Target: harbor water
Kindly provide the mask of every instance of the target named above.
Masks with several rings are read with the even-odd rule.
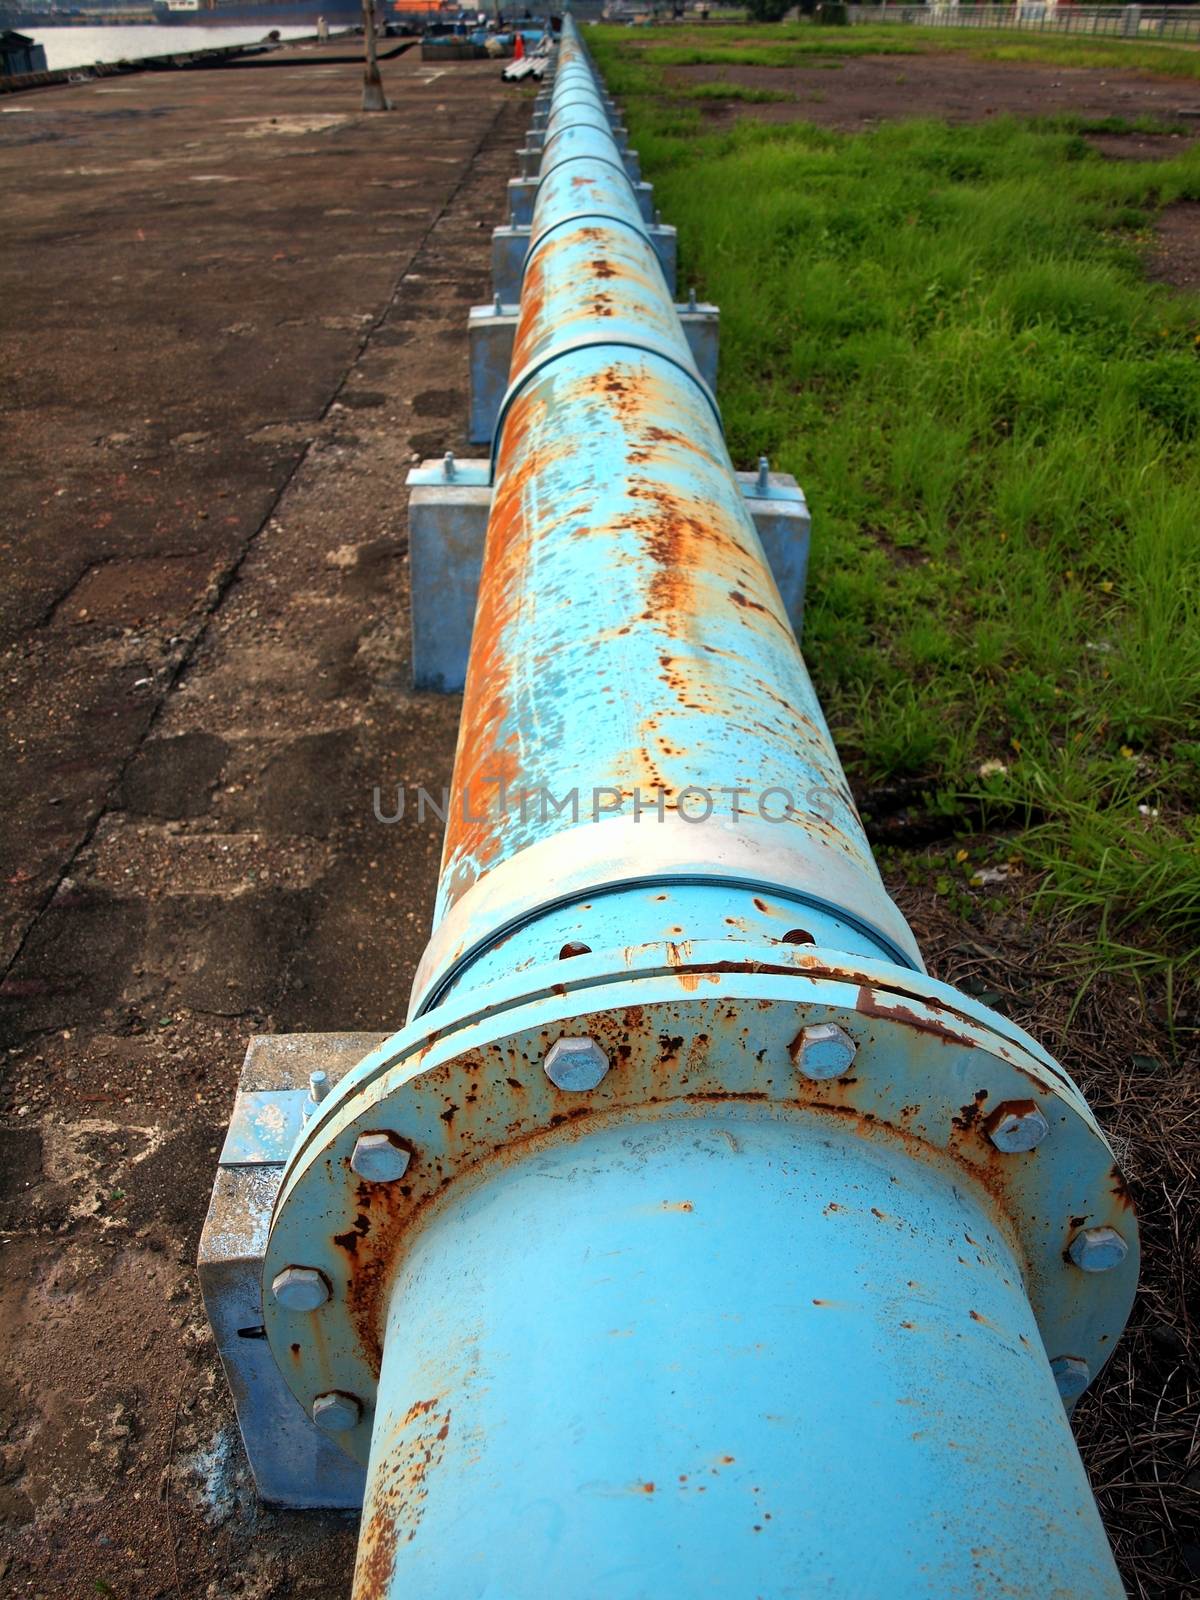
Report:
[[[268,23],[226,27],[140,24],[87,27],[27,27],[22,30],[45,47],[48,69],[83,68],[97,62],[114,62],[260,41],[271,29]],[[275,29],[284,40],[314,35],[320,7],[314,4],[312,25],[282,26]]]

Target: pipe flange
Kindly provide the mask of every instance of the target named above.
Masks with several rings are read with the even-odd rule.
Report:
[[[408,1232],[458,1175],[491,1161],[512,1161],[537,1136],[569,1138],[590,1116],[634,1117],[646,1107],[685,1113],[730,1100],[822,1113],[873,1141],[892,1142],[985,1190],[1024,1267],[1025,1285],[1049,1353],[1068,1353],[1095,1374],[1116,1344],[1137,1287],[1137,1230],[1128,1192],[1110,1149],[1073,1082],[1036,1043],[1008,1020],[920,973],[809,948],[777,947],[740,955],[726,942],[577,956],[449,1002],[392,1037],[344,1079],[303,1132],[289,1163],[275,1210],[264,1265],[264,1321],[278,1367],[306,1412],[332,1393],[358,1402],[340,1409],[336,1440],[352,1457],[367,1460],[389,1287]],[[329,1294],[311,1309],[288,1308],[271,1287],[291,1267],[315,1272]],[[972,1240],[947,1240],[965,1271],[978,1270]],[[903,1193],[898,1191],[895,1225],[903,1226]]]

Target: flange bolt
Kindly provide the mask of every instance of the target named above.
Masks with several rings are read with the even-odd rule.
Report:
[[[330,1298],[330,1288],[324,1275],[317,1269],[303,1266],[289,1265],[276,1275],[272,1283],[272,1292],[276,1301],[288,1311],[307,1312],[317,1309]]]
[[[585,1092],[596,1088],[609,1070],[609,1059],[599,1044],[591,1036],[561,1038],[552,1045],[545,1058],[544,1069],[548,1078],[559,1089],[568,1092]]]
[[[356,1142],[350,1163],[351,1170],[369,1183],[390,1183],[403,1177],[411,1162],[411,1152],[389,1131],[371,1131],[360,1134]]]
[[[984,1129],[992,1145],[1001,1152],[1013,1154],[1031,1151],[1045,1139],[1050,1130],[1048,1121],[1033,1100],[1002,1102],[985,1118]]]
[[[1121,1264],[1129,1251],[1123,1237],[1113,1228],[1106,1225],[1095,1228],[1083,1229],[1074,1235],[1068,1248],[1070,1259],[1082,1270],[1096,1273],[1110,1270]]]
[[[840,1026],[830,1021],[803,1028],[790,1047],[793,1064],[805,1076],[817,1082],[842,1077],[852,1065],[857,1053],[857,1042]]]
[[[315,1398],[312,1409],[312,1420],[322,1429],[329,1432],[346,1432],[357,1426],[362,1416],[362,1404],[355,1396],[337,1391],[331,1391],[319,1395]]]

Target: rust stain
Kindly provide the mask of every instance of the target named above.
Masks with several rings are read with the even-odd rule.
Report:
[[[352,1257],[357,1255],[359,1243],[370,1232],[370,1218],[365,1212],[359,1211],[350,1229],[333,1237],[333,1242],[342,1250]]]
[[[364,1522],[358,1548],[354,1582],[355,1593],[362,1600],[385,1600],[394,1574],[398,1540],[398,1528],[390,1516],[373,1512]]]
[[[890,1005],[884,1002],[892,998],[885,992],[881,995],[866,983],[859,988],[855,1009],[862,1015],[882,1020],[901,1021],[945,1044],[952,1044],[974,1049],[977,1042],[968,1035],[958,1032],[936,1018],[924,1017],[909,1007],[898,1003]]]
[[[975,1128],[983,1115],[983,1108],[989,1096],[989,1091],[984,1089],[975,1092],[973,1101],[960,1107],[959,1114],[951,1119],[953,1126],[960,1131],[968,1132]],[[991,1132],[1006,1112],[1006,1107],[1002,1105],[983,1120],[984,1131]],[[1030,1107],[1035,1103],[1029,1101]]]
[[[441,1463],[450,1431],[451,1411],[433,1413],[437,1399],[415,1403],[399,1426],[400,1435],[376,1470],[361,1533],[354,1591],[356,1600],[384,1600],[394,1575],[397,1546],[401,1536],[410,1544],[417,1536],[428,1497],[427,1481],[430,1473]]]

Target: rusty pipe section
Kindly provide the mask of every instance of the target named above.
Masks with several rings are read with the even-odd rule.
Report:
[[[264,1258],[264,1325],[275,1364],[302,1408],[368,1472],[354,1600],[554,1595],[566,1600],[822,1595],[964,1600],[982,1593],[1117,1600],[1122,1590],[1070,1431],[1069,1410],[1119,1339],[1137,1281],[1137,1232],[1126,1183],[1080,1092],[1055,1060],[1011,1022],[925,974],[912,932],[884,891],[802,659],[730,465],[715,401],[692,362],[578,32],[568,16],[559,46],[508,392],[497,429],[492,500],[432,937],[414,983],[410,1019],[316,1106],[284,1170]]]
[[[698,373],[576,33],[568,29],[553,89],[510,378],[496,434],[495,483],[444,847],[435,929],[413,991],[414,1012],[426,1011],[470,973],[472,983],[555,955],[565,944],[726,937],[771,947],[786,930],[760,907],[766,897],[814,941],[922,968],[913,937],[883,888],[816,697],[728,458],[715,400]],[[663,892],[650,905],[627,886]]]

